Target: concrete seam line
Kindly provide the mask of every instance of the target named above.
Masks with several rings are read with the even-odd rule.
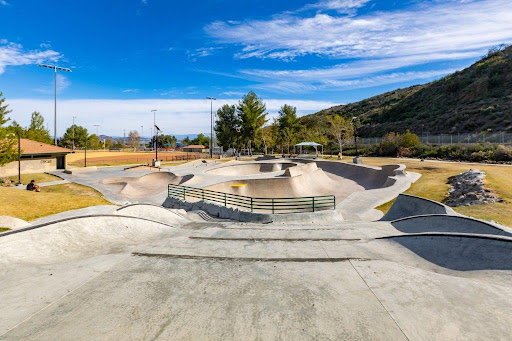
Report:
[[[419,237],[445,237],[464,238],[487,239],[500,241],[505,242],[512,242],[512,237],[504,236],[492,235],[480,234],[462,233],[440,232],[427,232],[423,233],[417,233],[396,235],[377,237],[374,239],[391,239],[396,238]]]
[[[214,237],[192,236],[188,236],[189,239],[203,240],[214,241],[239,241],[270,242],[274,241],[291,242],[298,242],[319,241],[359,241],[363,239],[359,238],[232,238],[222,237],[218,238]]]
[[[297,262],[301,263],[308,262],[343,262],[353,260],[368,261],[373,259],[359,258],[351,258],[347,257],[337,258],[266,258],[244,257],[234,257],[212,256],[187,255],[179,254],[146,253],[137,252],[133,252],[132,255],[142,257],[166,258],[173,259],[198,260],[234,261],[257,262]]]
[[[404,331],[398,323],[385,306],[375,293],[373,290],[359,272],[351,261],[352,260],[348,260],[348,261],[361,279],[377,300],[390,317],[394,322],[399,329],[407,340],[410,340],[408,336],[406,335]]]

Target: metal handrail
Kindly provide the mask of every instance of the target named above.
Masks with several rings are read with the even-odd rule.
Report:
[[[262,198],[245,196],[185,186],[168,184],[168,196],[171,197],[185,200],[189,197],[198,199],[207,202],[211,202],[219,204],[223,206],[238,207],[248,209],[252,212],[257,211],[270,211],[273,213],[280,213],[278,211],[287,211],[282,213],[289,213],[310,211],[313,212],[320,210],[335,209],[336,203],[335,196],[331,195],[300,197],[272,198]]]

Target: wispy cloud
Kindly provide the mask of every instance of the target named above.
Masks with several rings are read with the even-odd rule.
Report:
[[[60,92],[70,87],[71,83],[71,82],[67,76],[61,74],[57,74],[57,91]],[[53,94],[54,92],[54,83],[55,82],[51,81],[47,83],[45,87],[42,87],[34,89],[34,91],[39,93],[46,94]]]
[[[62,56],[57,52],[51,49],[41,50],[24,50],[22,45],[14,43],[9,43],[4,40],[0,48],[0,74],[2,74],[7,66],[17,66],[31,64],[41,63],[47,61],[56,61]]]
[[[380,11],[358,16],[335,15],[319,12],[306,17],[296,14],[283,14],[274,16],[268,20],[250,20],[235,24],[219,21],[211,23],[205,27],[205,32],[220,43],[242,45],[241,50],[235,55],[239,58],[269,58],[286,60],[310,54],[338,58],[355,58],[413,56],[436,53],[447,53],[471,49],[480,49],[512,40],[512,2],[508,0],[483,0],[467,2],[455,1],[429,2],[400,10],[384,12]],[[311,6],[325,9],[351,3],[350,1],[321,1]],[[365,1],[354,1],[353,6],[363,5]]]
[[[224,91],[226,92],[222,92],[221,95],[224,95],[229,97],[236,96],[241,97],[245,95],[247,93],[236,91]]]
[[[123,136],[123,130],[138,129],[142,124],[146,127],[152,126],[153,116],[149,110],[157,108],[157,124],[163,129],[166,134],[179,134],[209,132],[209,126],[210,103],[205,99],[139,99],[135,100],[101,99],[85,99],[83,100],[59,100],[59,128],[58,135],[63,134],[65,128],[71,125],[73,116],[77,116],[76,123],[93,130],[93,124],[101,124],[103,133],[112,135]],[[51,117],[53,110],[53,100],[17,99],[9,99],[9,106],[13,111],[9,116],[22,125],[28,125],[30,118],[27,113],[37,110],[47,117]],[[264,99],[269,113],[271,117],[276,116],[280,107],[284,104],[296,106],[300,115],[308,114],[329,107],[340,104],[327,101],[315,101],[280,99]],[[215,111],[224,104],[236,104],[239,99],[220,98],[213,102]],[[118,117],[124,117],[121,122]]]
[[[310,4],[307,5],[298,10],[298,12],[311,9],[324,10],[335,10],[340,13],[349,14],[354,14],[356,9],[360,8],[364,6],[372,0],[324,0],[316,3]]]
[[[4,0],[0,0],[0,5],[5,5],[5,6],[10,4],[6,3],[8,2]]]
[[[126,89],[121,92],[125,93],[138,93],[139,91],[139,89]]]

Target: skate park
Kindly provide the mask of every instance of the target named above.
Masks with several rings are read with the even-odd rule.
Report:
[[[2,278],[0,339],[89,339],[93,338],[178,339],[215,338],[276,339],[285,328],[291,338],[304,337],[303,330],[308,329],[308,339],[452,339],[507,338],[511,321],[512,229],[461,215],[441,203],[401,194],[421,176],[400,165],[373,167],[332,161],[279,158],[247,161],[194,161],[167,169],[131,169],[116,167],[60,175],[63,179],[94,187],[115,204],[65,212],[24,224],[16,220],[17,227],[0,235],[0,256]],[[170,188],[181,187],[234,196],[262,198],[334,196],[334,206],[303,209],[271,214],[268,209],[252,210],[194,197],[171,196]],[[398,196],[386,216],[374,208]],[[491,312],[499,321],[486,318]]]

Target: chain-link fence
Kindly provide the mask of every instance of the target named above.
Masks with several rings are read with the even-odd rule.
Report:
[[[482,143],[505,144],[512,145],[512,133],[504,132],[487,132],[485,133],[471,133],[449,134],[432,134],[426,133],[418,136],[422,143],[435,145],[456,144],[478,144]],[[383,137],[365,137],[358,140],[363,144],[379,144],[383,139]]]

